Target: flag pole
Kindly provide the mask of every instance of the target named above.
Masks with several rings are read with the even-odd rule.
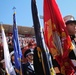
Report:
[[[20,58],[19,57],[20,65],[20,69],[19,74],[22,75],[23,75],[22,72],[22,68],[21,63],[22,59]],[[16,7],[13,7],[13,11],[15,14]]]

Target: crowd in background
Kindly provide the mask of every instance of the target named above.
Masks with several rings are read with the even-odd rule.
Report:
[[[28,45],[29,42],[34,43],[36,43],[36,41],[35,37],[21,37],[20,35],[19,39],[21,48],[22,48]],[[12,38],[12,36],[8,36],[6,37],[8,45],[12,46],[13,45],[12,41],[13,43]],[[2,44],[2,37],[0,35],[0,44]]]
[[[24,53],[26,49],[30,48],[28,46],[28,45],[30,42],[33,46],[32,45],[33,49],[36,45],[36,40],[34,36],[25,37],[20,35],[19,38],[20,46],[22,50],[22,53]],[[13,36],[6,36],[7,42],[9,47],[10,53],[13,49],[13,41],[12,40]],[[0,35],[0,61],[3,57],[3,52],[2,41],[2,37]]]

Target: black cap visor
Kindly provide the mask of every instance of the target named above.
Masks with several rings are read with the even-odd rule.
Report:
[[[70,20],[66,22],[66,25],[71,24],[69,23],[73,23],[76,24],[76,20],[72,20],[74,21]]]

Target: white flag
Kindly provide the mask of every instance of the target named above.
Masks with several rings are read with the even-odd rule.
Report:
[[[9,50],[6,38],[4,30],[4,29],[1,25],[2,33],[2,40],[3,44],[4,54],[5,66],[6,71],[8,74],[9,75],[16,75],[15,72],[14,68],[13,67],[11,62],[11,58],[9,52]]]

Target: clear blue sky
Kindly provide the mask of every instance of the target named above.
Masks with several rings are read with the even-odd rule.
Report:
[[[12,26],[13,23],[13,19],[12,17],[13,11],[12,9],[15,5],[16,9],[16,17],[17,25],[27,26],[31,27],[33,24],[32,20],[31,7],[31,0],[0,0],[0,22],[3,22],[5,24],[11,24]],[[62,15],[63,16],[70,14],[74,16],[76,19],[76,0],[56,0]],[[40,15],[38,16],[43,15],[43,0],[36,0],[38,11],[38,15]],[[43,24],[42,21],[42,19],[40,19],[40,23]]]

